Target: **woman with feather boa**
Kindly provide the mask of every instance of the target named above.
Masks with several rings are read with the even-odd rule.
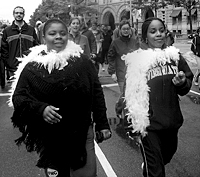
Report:
[[[178,49],[173,46],[167,47],[165,43],[166,37],[166,31],[164,23],[161,19],[153,17],[146,19],[142,26],[142,38],[143,42],[140,49],[137,50],[122,57],[125,61],[127,66],[126,80],[125,95],[125,99],[127,114],[126,118],[129,123],[129,128],[132,134],[139,133],[141,138],[140,145],[144,161],[143,166],[143,173],[144,177],[165,177],[165,165],[169,163],[177,149],[178,137],[178,131],[184,122],[179,103],[179,96],[185,96],[189,91],[192,84],[193,74],[184,58],[183,58]]]
[[[14,106],[14,112],[12,118],[13,125],[18,128],[23,135],[15,141],[19,145],[24,142],[28,152],[36,151],[39,155],[37,166],[44,169],[47,177],[52,176],[63,177],[67,176],[74,177],[96,177],[96,160],[94,148],[94,144],[93,121],[95,124],[95,130],[102,132],[104,140],[110,138],[111,134],[107,118],[106,111],[105,101],[102,88],[100,83],[94,66],[92,62],[83,52],[80,46],[71,41],[68,41],[68,30],[64,22],[57,19],[51,19],[46,22],[43,29],[44,39],[47,45],[41,45],[30,49],[30,53],[22,58],[18,58],[21,62],[15,74],[15,80],[12,84],[11,95],[9,102],[9,106]],[[70,166],[67,168],[67,162]]]

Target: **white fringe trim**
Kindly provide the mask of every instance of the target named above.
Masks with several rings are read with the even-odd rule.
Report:
[[[28,56],[25,56],[21,58],[16,58],[21,62],[18,67],[18,68],[14,74],[14,80],[12,83],[11,88],[9,91],[11,94],[8,101],[8,105],[11,107],[13,106],[12,99],[13,94],[19,79],[20,75],[26,64],[33,61],[38,63],[38,67],[43,66],[47,69],[50,74],[54,68],[55,69],[61,70],[66,66],[68,65],[68,61],[70,58],[71,57],[80,57],[80,53],[83,53],[83,51],[80,46],[76,44],[72,41],[68,41],[68,43],[65,49],[62,51],[58,53],[56,51],[52,51],[48,52],[47,49],[46,45],[41,45],[30,48],[31,51]],[[41,55],[42,50],[43,52],[44,50],[46,54],[47,52],[47,55]]]
[[[179,49],[175,48],[174,46],[170,46],[163,50],[159,49],[151,49],[145,50],[139,49],[133,52],[126,55],[122,56],[122,58],[125,62],[127,66],[126,79],[126,86],[125,95],[126,107],[128,110],[128,121],[131,122],[132,131],[133,133],[137,132],[144,136],[147,134],[146,129],[150,124],[148,112],[149,110],[149,93],[150,89],[147,84],[147,73],[149,69],[154,67],[158,65],[165,65],[167,61],[169,63],[174,60],[178,66],[179,54]]]

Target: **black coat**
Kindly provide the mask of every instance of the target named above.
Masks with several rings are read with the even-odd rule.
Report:
[[[17,141],[18,144],[25,143],[28,151],[36,151],[40,154],[40,158],[37,164],[37,166],[41,168],[66,165],[66,160],[69,161],[71,168],[75,169],[79,168],[85,164],[86,156],[85,146],[88,128],[92,124],[92,118],[96,125],[95,129],[98,131],[104,129],[109,129],[109,126],[106,113],[106,108],[104,96],[102,88],[97,76],[95,68],[92,62],[84,55],[80,58],[72,58],[62,70],[58,70],[54,69],[50,75],[44,67],[38,67],[38,63],[32,62],[28,63],[23,70],[20,77],[13,96],[14,114],[13,112],[12,120],[13,124],[22,132],[22,136]],[[59,113],[62,117],[61,121],[56,124],[50,124],[44,121],[42,114],[47,105],[52,105],[60,108]]]

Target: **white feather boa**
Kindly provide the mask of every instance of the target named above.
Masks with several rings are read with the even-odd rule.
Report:
[[[76,44],[72,41],[68,41],[68,43],[66,47],[63,51],[57,53],[57,52],[53,50],[49,52],[47,50],[47,46],[45,45],[41,45],[30,48],[31,51],[28,56],[25,56],[17,59],[20,61],[18,68],[14,74],[14,79],[12,83],[11,88],[9,91],[11,94],[8,101],[8,104],[11,108],[13,105],[12,100],[12,96],[16,87],[18,80],[22,71],[28,62],[33,62],[33,61],[38,63],[38,67],[43,66],[47,69],[50,74],[54,68],[55,69],[61,70],[66,66],[68,65],[68,61],[70,58],[71,57],[80,57],[80,53],[83,53],[83,51],[80,46]],[[41,52],[43,51],[48,55],[42,55]]]
[[[127,117],[128,115],[128,121],[132,124],[129,126],[133,128],[132,133],[136,132],[141,133],[142,137],[146,135],[146,129],[150,124],[148,112],[149,110],[149,93],[150,89],[147,84],[147,74],[148,70],[159,65],[165,65],[167,61],[169,63],[174,60],[176,64],[178,64],[179,56],[179,49],[175,48],[174,46],[170,46],[163,50],[159,49],[151,49],[145,50],[139,49],[133,52],[126,55],[122,56],[122,58],[125,62],[127,66],[126,79],[126,86],[125,95],[126,107],[128,110]]]

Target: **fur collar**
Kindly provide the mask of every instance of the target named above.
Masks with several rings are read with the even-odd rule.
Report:
[[[80,46],[76,44],[72,41],[68,41],[66,48],[58,53],[57,52],[53,50],[49,52],[48,53],[46,45],[41,45],[30,48],[30,52],[31,51],[28,55],[18,59],[20,62],[18,68],[14,74],[14,81],[12,82],[11,89],[8,91],[12,94],[11,95],[8,101],[8,104],[10,107],[13,106],[12,101],[12,96],[17,84],[19,78],[22,71],[28,62],[37,62],[39,67],[43,66],[48,70],[49,74],[51,73],[53,69],[61,70],[66,66],[68,65],[68,60],[72,59],[74,57],[80,57],[81,53],[83,53],[83,51]],[[45,55],[43,54],[44,52],[45,54]]]

